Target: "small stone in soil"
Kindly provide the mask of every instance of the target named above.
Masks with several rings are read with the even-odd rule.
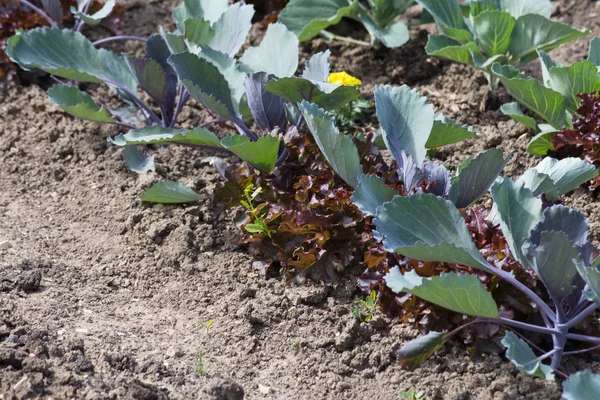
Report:
[[[270,393],[270,387],[260,384],[258,384],[258,389],[261,394],[266,395]]]

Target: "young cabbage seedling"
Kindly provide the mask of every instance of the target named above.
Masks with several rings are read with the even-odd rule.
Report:
[[[484,72],[492,90],[498,86],[498,77],[492,66],[496,64],[521,66],[538,57],[538,50],[548,51],[565,43],[590,33],[586,30],[579,30],[562,23],[550,20],[552,6],[550,0],[475,0],[470,2],[468,6],[461,6],[458,0],[417,0],[432,16],[444,35],[430,35],[426,48],[427,54],[446,58],[460,63],[473,65]],[[468,18],[463,18],[463,8],[468,14]]]
[[[398,20],[414,2],[414,0],[368,0],[363,2],[355,0],[291,0],[281,13],[278,20],[299,36],[300,41],[305,41],[319,35],[329,40],[339,40],[367,46],[380,42],[387,47],[399,47],[406,43],[410,38],[407,25]],[[344,17],[350,18],[357,21],[363,25],[370,35],[370,42],[366,42],[352,38],[340,36],[326,30],[327,27],[335,25]]]

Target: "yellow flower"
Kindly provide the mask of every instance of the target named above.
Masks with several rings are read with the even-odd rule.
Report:
[[[328,78],[328,82],[334,84],[338,84],[348,86],[359,86],[363,83],[359,79],[352,76],[343,70],[342,72],[335,72],[330,74]]]

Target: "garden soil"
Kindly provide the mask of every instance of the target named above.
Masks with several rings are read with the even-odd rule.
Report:
[[[49,102],[41,86],[0,88],[0,399],[93,399],[397,399],[398,393],[413,388],[425,392],[427,399],[560,399],[560,385],[525,376],[500,356],[492,355],[473,363],[464,344],[452,342],[415,371],[402,370],[395,362],[394,350],[418,334],[414,328],[377,315],[370,323],[361,323],[351,314],[355,299],[365,295],[356,290],[356,276],[349,276],[333,287],[311,282],[295,287],[278,278],[265,279],[252,268],[252,260],[237,246],[237,231],[231,218],[214,219],[209,200],[187,207],[151,207],[136,199],[143,190],[163,179],[180,180],[198,190],[210,191],[220,178],[203,159],[210,153],[173,147],[160,150],[156,173],[137,175],[127,171],[122,162],[120,149],[107,143],[106,137],[120,133],[117,128],[74,120]],[[363,80],[363,94],[370,97],[375,84],[408,84],[427,96],[439,112],[473,126],[480,136],[437,153],[446,164],[457,165],[467,156],[495,146],[515,153],[506,173],[513,176],[538,161],[524,153],[531,132],[502,116],[497,107],[509,98],[503,91],[488,96],[484,77],[475,69],[428,57],[424,52],[426,28],[412,28],[413,41],[401,49],[365,48],[316,40],[303,45],[303,57],[331,47],[333,70],[345,70]],[[177,1],[123,1],[126,11],[124,29],[129,34],[151,34],[157,25],[170,23],[169,13]],[[560,0],[554,7],[554,18],[600,33],[597,2],[585,0]],[[594,239],[600,238],[599,201],[594,195],[579,189],[566,202],[583,210],[591,220]],[[560,61],[568,63],[585,58],[588,39],[581,39],[552,53]],[[588,366],[600,373],[593,357],[568,359],[564,367],[568,372]],[[193,104],[180,117],[184,126],[195,127],[203,113]],[[259,41],[264,29],[256,24],[252,41]]]

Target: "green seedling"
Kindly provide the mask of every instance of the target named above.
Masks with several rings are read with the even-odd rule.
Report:
[[[206,329],[207,334],[208,333],[210,329],[213,324],[214,321],[212,320],[208,320],[208,321],[204,323],[200,321],[199,320],[198,325]]]
[[[268,213],[261,213],[266,206],[266,204],[261,204],[256,207],[253,204],[255,199],[263,192],[261,188],[254,188],[254,184],[250,183],[244,190],[245,200],[241,200],[241,204],[246,208],[251,217],[252,222],[247,224],[245,228],[249,233],[263,233],[269,237],[271,237],[271,233],[264,219]]]
[[[196,369],[198,373],[202,374],[206,374],[209,370],[209,366],[206,362],[204,358],[204,355],[202,350],[200,350],[197,362],[197,365]]]
[[[418,392],[414,389],[410,389],[410,390],[403,392],[398,393],[398,398],[404,400],[424,400],[425,398],[424,392]]]
[[[353,308],[352,312],[355,317],[360,320],[362,319],[361,307],[366,309],[367,316],[364,319],[365,322],[370,322],[373,318],[375,313],[375,309],[377,301],[377,292],[374,290],[372,290],[369,295],[366,296],[364,300],[362,299],[356,299],[355,301],[358,305]]]

